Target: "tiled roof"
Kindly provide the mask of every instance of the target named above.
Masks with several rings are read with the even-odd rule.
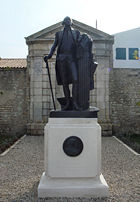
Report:
[[[27,60],[24,58],[3,58],[5,59],[0,58],[0,68],[26,68],[27,66]]]

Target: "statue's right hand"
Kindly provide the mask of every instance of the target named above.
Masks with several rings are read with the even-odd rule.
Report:
[[[52,56],[50,53],[49,55],[44,57],[44,61],[47,62],[49,58],[50,59]]]
[[[45,62],[49,61],[48,60],[48,56],[45,56],[44,59]]]

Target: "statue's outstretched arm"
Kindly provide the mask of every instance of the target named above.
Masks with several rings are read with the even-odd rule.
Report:
[[[52,47],[48,56],[50,56],[50,59],[52,57],[53,53],[54,53],[56,48],[58,44],[58,40],[57,33],[56,33],[54,42]]]
[[[45,62],[52,57],[53,53],[54,53],[56,48],[58,44],[58,40],[57,33],[56,33],[54,42],[49,54],[49,55],[44,57],[44,60]]]

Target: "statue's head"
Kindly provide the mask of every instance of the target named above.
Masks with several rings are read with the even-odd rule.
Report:
[[[65,26],[71,26],[72,24],[72,19],[71,18],[67,16],[67,18],[66,16],[62,22],[62,25]]]

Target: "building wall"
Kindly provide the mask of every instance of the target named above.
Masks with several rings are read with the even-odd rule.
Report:
[[[8,135],[20,135],[25,133],[26,131],[26,126],[28,118],[28,113],[27,98],[28,85],[27,80],[26,69],[0,69],[0,136],[1,134]]]
[[[140,69],[130,68],[125,69],[123,68],[115,68],[111,70],[110,85],[110,110],[112,125],[113,134],[132,133],[136,133],[140,134]]]
[[[140,58],[140,28],[138,28],[130,30],[115,34],[114,37],[113,54],[113,64],[114,68],[140,68],[140,60],[130,60],[129,57],[129,48],[138,48],[138,53]],[[126,58],[127,59],[123,60],[116,59],[116,48],[126,48]]]
[[[46,72],[42,77],[41,75],[42,81],[32,81],[32,83],[29,83],[28,78],[29,72],[25,69],[15,69],[7,70],[1,69],[0,72],[0,134],[20,135],[25,133],[27,128],[29,132],[27,133],[34,135],[38,134],[43,134],[43,128],[42,124],[46,123],[49,111],[53,108],[47,76],[47,73],[43,62],[43,68],[40,70]],[[99,120],[105,135],[110,135],[110,130],[112,129],[113,134],[134,133],[140,134],[140,69],[131,68],[115,68],[110,70],[110,80],[108,88],[109,94],[109,109],[105,107],[105,104],[101,103],[100,104],[102,108],[100,108]],[[98,72],[96,72],[95,79],[95,92],[97,93],[101,90],[98,86],[97,81],[97,76],[101,78],[100,73],[104,70],[100,66]],[[32,93],[30,90],[30,94],[38,93],[31,99],[35,99],[34,103],[30,102],[28,91],[30,85],[35,85],[36,87]],[[106,122],[108,121],[107,116],[109,119],[109,124],[111,119],[112,126],[105,124],[102,120],[103,108],[105,108]],[[34,113],[36,113],[36,117],[33,113],[33,119],[30,120],[32,113],[32,109],[30,112],[28,109],[28,103],[33,104]],[[91,100],[94,99],[93,105],[95,106],[99,99],[103,100],[102,96],[98,98],[93,96],[91,91]],[[54,87],[55,96],[61,94],[60,89],[55,89]],[[37,119],[41,118],[42,122],[38,120],[37,125],[34,121],[34,117]],[[42,108],[35,111],[41,103]],[[41,102],[38,100],[42,92]],[[54,81],[54,86],[57,85]]]

